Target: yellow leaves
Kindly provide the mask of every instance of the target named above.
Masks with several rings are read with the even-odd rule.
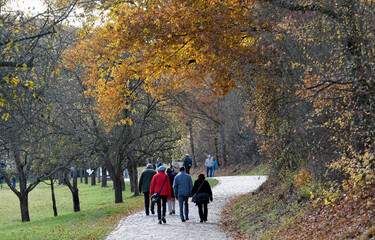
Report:
[[[10,115],[8,114],[10,113],[4,113],[2,116],[2,120],[7,121]]]
[[[14,77],[15,78],[11,78],[13,79],[9,82],[15,86],[17,86],[20,81],[18,78]]]
[[[54,71],[53,70],[52,75],[56,75],[54,74],[59,75],[60,75],[60,70],[58,69]]]

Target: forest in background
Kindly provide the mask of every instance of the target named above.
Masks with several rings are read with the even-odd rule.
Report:
[[[374,141],[375,136],[374,36],[374,2],[363,0],[309,0],[223,1],[213,0],[191,1],[78,1],[58,0],[49,2],[45,11],[34,15],[8,9],[9,2],[2,1],[0,16],[1,76],[0,95],[0,157],[1,163],[0,174],[20,200],[22,220],[29,221],[27,201],[29,192],[42,181],[73,171],[73,184],[66,180],[79,212],[77,181],[78,169],[105,169],[104,174],[108,171],[115,188],[115,202],[122,202],[123,170],[128,168],[134,192],[137,196],[137,166],[158,158],[166,162],[181,159],[187,153],[192,154],[195,165],[201,165],[207,154],[214,155],[222,167],[238,164],[256,165],[262,163],[271,165],[270,178],[287,185],[283,191],[293,193],[303,200],[312,199],[334,209],[342,201],[364,199],[370,209],[374,203],[373,187],[375,182]],[[19,188],[12,187],[12,177],[18,178]],[[366,228],[373,226],[373,221],[368,221]]]

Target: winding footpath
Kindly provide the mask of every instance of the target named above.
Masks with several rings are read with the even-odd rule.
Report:
[[[229,202],[231,198],[256,190],[267,178],[266,176],[229,176],[225,177],[215,177],[220,183],[213,188],[213,200],[208,207],[208,221],[205,223],[200,223],[199,220],[198,210],[194,203],[189,202],[189,220],[185,222],[180,221],[179,212],[178,201],[176,201],[176,215],[169,215],[167,210],[166,222],[168,223],[160,225],[157,220],[157,214],[146,216],[144,211],[139,212],[125,218],[120,221],[116,229],[107,236],[106,240],[135,239],[139,240],[158,239],[176,239],[180,238],[192,240],[211,239],[229,239],[220,227],[220,216],[223,206]]]

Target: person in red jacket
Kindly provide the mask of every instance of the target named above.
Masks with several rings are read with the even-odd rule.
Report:
[[[165,173],[166,167],[161,165],[158,169],[158,174],[154,175],[151,181],[150,188],[150,196],[151,196],[155,193],[159,193],[159,196],[157,202],[158,223],[162,225],[162,222],[166,223],[166,218],[165,220],[166,212],[166,204],[168,199],[171,199],[171,185],[167,175]],[[160,208],[162,207],[163,209]]]

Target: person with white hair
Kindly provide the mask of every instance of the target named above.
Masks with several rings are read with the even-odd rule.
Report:
[[[213,173],[214,163],[213,158],[212,160],[211,155],[208,155],[206,160],[205,162],[206,170],[206,174],[207,178],[212,177],[213,177]]]

